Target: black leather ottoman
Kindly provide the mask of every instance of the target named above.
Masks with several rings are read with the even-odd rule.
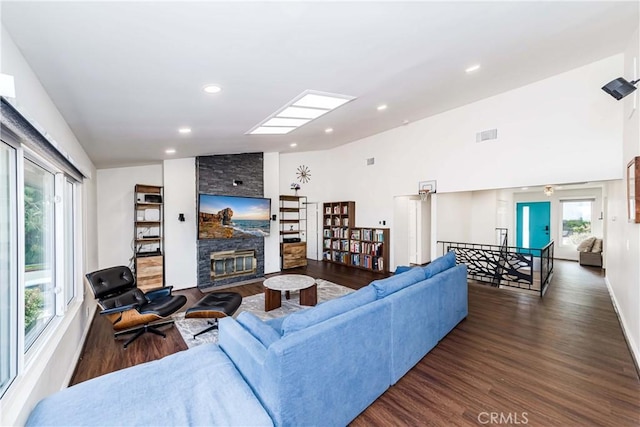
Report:
[[[210,326],[194,335],[194,338],[202,334],[218,328],[217,319],[233,315],[242,302],[242,298],[240,294],[233,292],[220,292],[208,294],[204,297],[193,306],[186,310],[185,315],[185,319],[190,318],[199,318],[214,319],[208,322]]]

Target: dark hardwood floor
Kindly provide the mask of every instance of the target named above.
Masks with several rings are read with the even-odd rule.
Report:
[[[552,283],[545,298],[476,284],[469,284],[469,315],[407,374],[353,421],[353,426],[420,425],[452,426],[457,425],[608,426],[640,426],[640,381],[599,269],[581,267],[576,262],[557,261]],[[175,327],[167,328],[167,340],[148,334],[124,350],[121,341],[113,340],[111,327],[107,320],[96,315],[72,380],[72,385],[102,374],[160,358],[187,348]],[[368,272],[310,260],[309,267],[287,271],[287,273],[303,273],[354,288],[360,288],[379,276]],[[246,296],[263,292],[262,284],[258,283],[229,289]],[[203,296],[199,290],[190,289],[180,292],[188,297],[187,307]]]

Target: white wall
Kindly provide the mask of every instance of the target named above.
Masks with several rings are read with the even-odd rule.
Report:
[[[471,210],[467,214],[469,215],[471,231],[471,238],[470,242],[474,243],[489,244],[496,244],[496,231],[495,231],[497,219],[497,192],[494,190],[486,190],[484,191],[476,191],[472,192]]]
[[[6,30],[1,27],[0,72],[13,75],[15,79],[17,105],[58,143],[61,149],[70,155],[79,168],[90,176],[82,183],[80,211],[83,244],[79,247],[81,263],[76,274],[77,283],[83,283],[83,273],[95,270],[98,266],[96,234],[96,199],[95,168],[77,139],[48,95]],[[0,401],[0,425],[22,425],[33,407],[42,398],[66,386],[72,375],[95,309],[95,303],[91,294],[83,287],[86,297],[69,307],[67,313],[55,330],[41,340],[41,348],[28,367],[14,382]]]
[[[323,201],[355,200],[356,204],[356,222],[358,226],[377,226],[381,220],[386,220],[393,240],[393,196],[416,194],[419,181],[437,179],[438,196],[444,193],[572,182],[599,181],[621,178],[622,107],[599,89],[603,83],[622,73],[624,55],[616,55],[574,70],[480,101],[324,152],[282,154],[280,160],[280,189],[285,192],[295,176],[295,168],[301,164],[311,165],[312,182],[303,188],[303,192]],[[498,141],[475,144],[475,132],[498,127]],[[374,166],[366,166],[366,158],[375,157]]]
[[[627,223],[626,184],[622,179],[609,184],[607,188],[607,237],[605,241],[606,273],[606,280],[622,323],[625,334],[637,362],[640,366],[640,262],[640,224]],[[621,174],[626,170],[626,164],[634,157],[640,155],[640,97],[637,91],[618,102],[609,98],[610,104],[618,104],[624,106],[623,121],[623,156],[617,166]],[[640,75],[640,70],[637,65],[640,60],[640,32],[636,31],[625,51],[625,59],[624,72],[619,74],[629,79],[637,79]],[[619,75],[610,75],[611,80]]]
[[[438,193],[430,196],[436,201],[436,218],[431,220],[436,222],[436,236],[431,237],[437,241],[462,242],[472,242],[471,217],[473,202],[473,192],[459,192],[455,193]],[[443,254],[442,247],[438,245],[436,256],[431,255],[434,258]]]
[[[163,164],[164,202],[165,215],[164,219],[165,279],[166,285],[174,286],[175,290],[195,287],[197,283],[197,220],[196,177],[195,158],[165,160]],[[180,213],[184,214],[186,220],[182,223],[177,219]]]
[[[279,196],[280,192],[279,183],[279,153],[263,153],[264,197],[271,199],[271,213],[276,215],[278,221],[271,221],[270,236],[264,238],[265,261],[264,268],[264,273],[267,274],[280,271],[279,237],[279,222],[280,218],[279,211]]]
[[[134,253],[133,243],[134,233],[134,205],[135,201],[134,188],[136,184],[142,184],[158,186],[163,186],[163,174],[162,165],[150,165],[133,167],[104,169],[97,170],[97,185],[98,231],[97,235],[99,268],[106,268],[121,265],[131,265],[131,259]]]

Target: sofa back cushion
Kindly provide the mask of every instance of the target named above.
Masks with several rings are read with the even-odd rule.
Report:
[[[292,333],[306,328],[376,300],[376,294],[374,289],[370,286],[366,286],[353,293],[322,303],[315,307],[293,313],[285,318],[282,324],[282,335]]]
[[[274,342],[281,338],[280,333],[271,326],[249,312],[246,311],[239,314],[236,320],[259,341],[267,348]]]
[[[377,299],[383,298],[400,290],[425,279],[424,269],[420,267],[416,267],[400,274],[383,279],[374,281],[369,285],[375,288]]]
[[[455,251],[450,251],[443,256],[438,258],[429,264],[424,268],[425,278],[428,279],[436,275],[437,274],[455,266],[456,262]]]

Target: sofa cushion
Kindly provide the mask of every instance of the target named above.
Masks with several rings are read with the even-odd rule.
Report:
[[[414,267],[406,266],[397,266],[396,271],[395,269],[394,275],[397,275],[411,270]]]
[[[603,246],[603,240],[598,238],[596,238],[591,249],[591,252],[598,253],[602,252]]]
[[[584,240],[577,246],[577,250],[580,252],[591,252],[591,251],[596,239],[596,237],[588,237],[588,238]]]
[[[370,286],[366,286],[353,293],[320,304],[315,307],[293,313],[286,317],[282,323],[282,334],[284,335],[301,330],[346,312],[358,307],[376,300],[376,294],[374,289]]]
[[[438,258],[429,264],[424,268],[425,278],[428,279],[436,275],[437,274],[455,266],[456,262],[455,251],[450,251],[443,256]]]
[[[400,290],[425,279],[424,269],[420,267],[416,267],[404,273],[379,280],[373,281],[370,286],[375,287],[377,299],[383,298]]]
[[[250,312],[243,312],[238,315],[236,320],[249,332],[267,348],[274,342],[280,339],[281,337],[280,333],[270,325],[264,322]]]

